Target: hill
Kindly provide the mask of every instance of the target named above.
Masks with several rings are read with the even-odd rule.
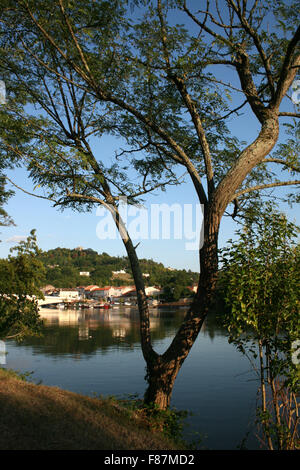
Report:
[[[75,249],[57,248],[43,252],[39,257],[46,269],[46,273],[45,284],[51,284],[58,288],[95,284],[101,287],[108,285],[128,285],[133,284],[131,269],[127,257],[117,257],[111,256],[106,253],[98,253],[90,248],[84,249],[80,247]],[[145,275],[145,285],[154,285],[167,286],[170,288],[183,288],[191,285],[196,282],[198,278],[198,274],[188,270],[178,270],[165,267],[162,263],[158,263],[152,260],[141,259],[140,263],[142,270]],[[80,273],[89,273],[89,275],[80,275]]]

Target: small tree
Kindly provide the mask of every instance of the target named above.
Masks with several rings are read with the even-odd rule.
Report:
[[[38,311],[38,306],[37,299],[44,297],[38,287],[42,285],[45,272],[44,264],[36,258],[40,251],[37,246],[35,232],[33,229],[26,241],[21,241],[17,246],[11,249],[11,252],[16,251],[16,256],[9,255],[8,260],[4,259],[0,260],[0,338],[10,338],[14,337],[21,339],[26,335],[35,335],[40,333],[40,328],[42,324]]]
[[[230,247],[223,250],[223,262],[222,283],[226,301],[230,308],[230,312],[226,314],[225,322],[230,334],[230,341],[235,343],[239,350],[253,361],[258,358],[259,367],[257,371],[260,378],[260,404],[257,415],[267,447],[271,450],[295,449],[299,443],[297,431],[299,406],[297,399],[299,369],[292,357],[293,342],[299,337],[299,247],[294,245],[293,240],[297,232],[297,227],[286,219],[285,215],[275,212],[269,204],[260,218],[253,210],[248,216],[243,229],[237,232],[239,236],[238,241],[230,241]]]

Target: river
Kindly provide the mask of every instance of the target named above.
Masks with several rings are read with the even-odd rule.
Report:
[[[98,395],[113,395],[121,398],[132,396],[142,397],[145,390],[145,365],[139,343],[139,326],[137,309],[120,307],[107,310],[73,310],[41,309],[41,314],[44,320],[43,336],[29,338],[20,343],[10,340],[6,342],[6,367],[23,372],[31,372],[30,381],[59,387],[91,396]],[[233,345],[228,343],[226,331],[213,315],[207,319],[199,336],[183,366],[176,380],[171,405],[179,410],[187,410],[193,414],[185,420],[184,436],[192,442],[201,438],[200,448],[211,449],[237,449],[248,435],[245,445],[249,449],[259,449],[254,423],[258,383],[257,378],[248,361]],[[166,349],[179,326],[184,314],[184,310],[154,309],[151,315],[151,327],[154,349],[160,353]]]

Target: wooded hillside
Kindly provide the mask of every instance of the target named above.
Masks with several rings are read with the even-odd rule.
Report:
[[[132,274],[127,257],[117,257],[111,256],[104,252],[100,254],[90,248],[86,249],[70,249],[58,248],[43,252],[39,257],[46,269],[46,276],[45,283],[54,285],[56,287],[75,287],[81,285],[85,285],[96,284],[100,286],[111,285],[124,285],[133,284]],[[189,270],[175,270],[165,267],[162,263],[158,263],[152,260],[142,259],[140,262],[145,278],[146,285],[156,285],[167,286],[171,288],[191,286],[197,279],[197,274]],[[124,271],[127,273],[114,275],[112,271]],[[90,276],[80,275],[80,272],[89,272]]]

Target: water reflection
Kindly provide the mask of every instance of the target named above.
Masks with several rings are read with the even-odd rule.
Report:
[[[25,339],[21,347],[32,347],[34,354],[43,354],[57,356],[66,354],[71,355],[85,354],[90,356],[100,349],[104,353],[114,349],[131,349],[140,348],[139,316],[137,309],[121,307],[117,309],[103,310],[73,310],[41,309],[40,314],[44,321],[43,335],[39,337],[33,337]],[[156,309],[150,313],[150,324],[153,342],[154,344],[166,338],[174,335],[182,320],[184,314],[183,310],[175,312],[171,310],[160,311]]]
[[[62,310],[42,309],[41,314],[44,320],[43,336],[26,338],[21,344],[12,340],[6,341],[7,351],[7,367],[23,372],[34,371],[32,378],[34,381],[89,395],[97,394],[123,396],[136,394],[142,397],[145,390],[145,365],[140,346],[139,317],[136,308],[121,308],[106,310]],[[208,436],[203,442],[204,447],[214,449],[235,449],[249,429],[248,425],[252,423],[255,410],[257,385],[253,378],[248,361],[227,341],[227,332],[222,326],[222,322],[214,315],[210,315],[206,320],[201,332],[181,370],[176,380],[171,405],[179,409],[189,409],[193,414],[188,420],[187,437],[194,431]],[[150,321],[153,346],[158,353],[163,353],[171,342],[182,321],[185,311],[181,309],[177,311],[170,309],[158,309],[152,311]],[[250,448],[255,448],[256,440],[248,443]],[[191,434],[191,441],[196,436]]]

